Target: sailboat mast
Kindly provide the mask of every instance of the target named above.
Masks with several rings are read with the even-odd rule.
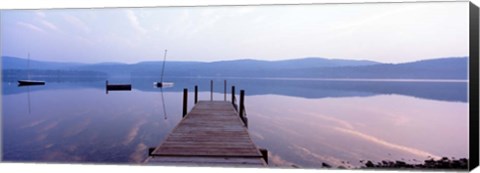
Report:
[[[19,87],[21,86],[38,85],[45,85],[45,81],[40,81],[30,80],[30,54],[28,51],[27,68],[27,78],[29,79],[23,80],[18,80]]]
[[[165,66],[166,57],[167,53],[167,49],[166,48],[164,55],[164,59],[162,67],[161,79],[160,82],[162,83],[163,82],[163,78]]]
[[[27,68],[27,79],[30,80],[30,53],[28,53]]]

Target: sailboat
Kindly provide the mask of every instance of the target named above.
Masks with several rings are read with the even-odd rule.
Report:
[[[162,69],[161,78],[160,82],[154,82],[154,85],[159,88],[168,87],[174,86],[173,85],[173,83],[169,82],[163,82],[163,78],[165,66],[166,57],[167,53],[167,49],[166,51],[165,49],[164,58]]]
[[[18,80],[18,85],[21,86],[38,85],[45,85],[45,81],[34,80],[30,80],[30,52],[28,55],[28,67],[27,71],[28,69],[27,75],[28,79],[26,80]]]

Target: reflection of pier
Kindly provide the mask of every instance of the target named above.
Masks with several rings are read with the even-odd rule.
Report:
[[[149,149],[149,157],[144,161],[148,164],[172,164],[177,165],[181,164],[190,165],[225,165],[248,166],[264,166],[268,163],[267,150],[258,148],[253,142],[248,133],[243,101],[244,90],[241,91],[240,100],[240,106],[237,108],[235,101],[234,87],[232,87],[232,102],[226,101],[226,93],[224,101],[198,101],[198,87],[195,85],[195,105],[190,112],[186,112],[187,89],[184,89],[184,113],[183,118],[163,142],[158,147]]]

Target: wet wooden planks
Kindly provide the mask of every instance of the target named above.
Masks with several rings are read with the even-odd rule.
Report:
[[[199,101],[189,113],[180,122],[163,142],[152,152],[150,157],[146,159],[146,163],[152,164],[163,163],[161,164],[214,165],[224,165],[263,166],[265,163],[260,152],[251,139],[246,128],[230,102],[220,101]]]

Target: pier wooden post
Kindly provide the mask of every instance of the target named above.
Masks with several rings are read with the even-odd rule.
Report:
[[[226,101],[226,96],[227,90],[226,92],[227,88],[227,80],[224,80],[224,101]]]
[[[269,150],[263,148],[259,149],[260,153],[261,151],[262,157],[265,161],[268,166],[268,151]]]
[[[243,122],[244,120],[244,116],[243,118],[244,110],[244,90],[240,90],[239,110],[239,115],[242,120]]]
[[[211,94],[210,101],[213,101],[213,80],[211,80],[210,84]]]
[[[194,95],[194,103],[196,104],[198,101],[198,87],[199,86],[195,85],[195,89],[193,90],[195,90]]]
[[[231,89],[231,100],[232,104],[235,104],[235,86],[232,86]]]
[[[152,154],[155,149],[155,147],[151,147],[149,148],[148,149],[148,156],[152,156]]]
[[[186,117],[185,116],[187,113],[187,109],[188,93],[188,89],[186,88],[184,88],[183,93],[183,112],[182,117]]]

